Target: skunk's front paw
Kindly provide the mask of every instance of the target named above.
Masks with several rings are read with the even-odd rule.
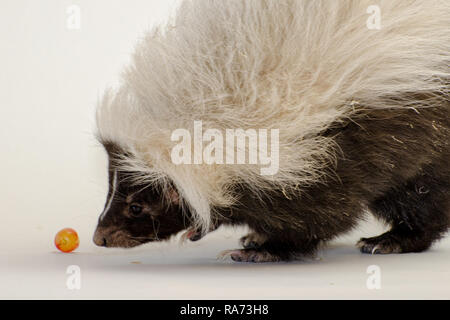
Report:
[[[240,244],[246,249],[256,249],[262,246],[266,241],[266,237],[255,232],[252,232],[247,235],[242,237],[240,240]]]
[[[239,249],[237,250],[227,250],[222,252],[219,256],[220,258],[225,259],[229,257],[234,261],[239,262],[264,263],[267,262],[278,262],[282,260],[278,255],[267,252],[269,251],[258,249]]]
[[[184,232],[181,238],[184,242],[184,240],[189,240],[193,242],[198,241],[203,238],[204,235],[198,230],[193,228],[191,228]]]

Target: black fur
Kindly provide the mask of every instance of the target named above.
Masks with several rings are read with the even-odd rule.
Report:
[[[362,252],[369,253],[418,252],[428,249],[433,242],[442,237],[449,227],[450,207],[450,109],[448,103],[444,103],[442,108],[414,110],[375,110],[360,115],[356,120],[330,130],[324,134],[334,135],[341,151],[336,166],[330,165],[328,177],[324,182],[310,187],[295,199],[289,199],[280,191],[268,195],[263,203],[243,188],[237,188],[236,193],[241,194],[240,205],[235,208],[218,210],[219,216],[227,217],[222,223],[247,224],[256,232],[263,235],[267,240],[259,246],[257,250],[271,253],[273,260],[286,260],[313,253],[320,244],[352,229],[363,216],[364,209],[369,208],[372,213],[392,226],[390,231],[378,237],[361,240],[359,244]],[[254,252],[255,248],[244,249]],[[242,255],[235,259],[242,261]]]

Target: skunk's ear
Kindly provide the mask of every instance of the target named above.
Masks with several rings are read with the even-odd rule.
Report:
[[[168,190],[165,195],[167,200],[169,203],[170,204],[179,205],[180,203],[180,198],[178,192],[175,188],[171,186]]]

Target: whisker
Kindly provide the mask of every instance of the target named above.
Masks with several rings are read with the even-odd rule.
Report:
[[[153,227],[155,235],[155,238],[158,242],[159,240],[158,234],[160,226],[159,221],[157,221],[158,228],[156,230],[155,225],[155,220],[152,220]]]
[[[155,238],[153,237],[143,237],[145,236],[137,237],[130,236],[127,238],[134,240],[152,240]]]

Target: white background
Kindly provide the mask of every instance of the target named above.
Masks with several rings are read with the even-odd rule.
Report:
[[[215,259],[220,250],[238,247],[237,240],[245,230],[222,229],[197,243],[180,246],[176,240],[160,244],[150,244],[130,250],[96,248],[91,239],[106,196],[106,157],[93,136],[95,106],[104,89],[116,83],[122,68],[127,62],[136,40],[154,24],[164,21],[175,6],[176,1],[160,0],[1,0],[0,5],[0,136],[1,140],[0,219],[0,298],[83,299],[106,298],[141,299],[210,299],[269,298],[273,299],[346,298],[378,299],[395,298],[450,298],[450,240],[444,240],[425,253],[387,256],[362,256],[353,245],[359,237],[376,235],[384,229],[371,220],[349,235],[334,242],[314,260],[277,264],[238,264]],[[81,241],[79,249],[70,255],[57,252],[53,244],[54,233],[66,226],[78,230]],[[81,290],[69,290],[66,285],[68,265],[78,265],[81,269]],[[81,30],[67,30],[67,8],[75,4],[81,9]],[[381,271],[381,290],[369,290],[366,285],[369,265],[378,265]]]

